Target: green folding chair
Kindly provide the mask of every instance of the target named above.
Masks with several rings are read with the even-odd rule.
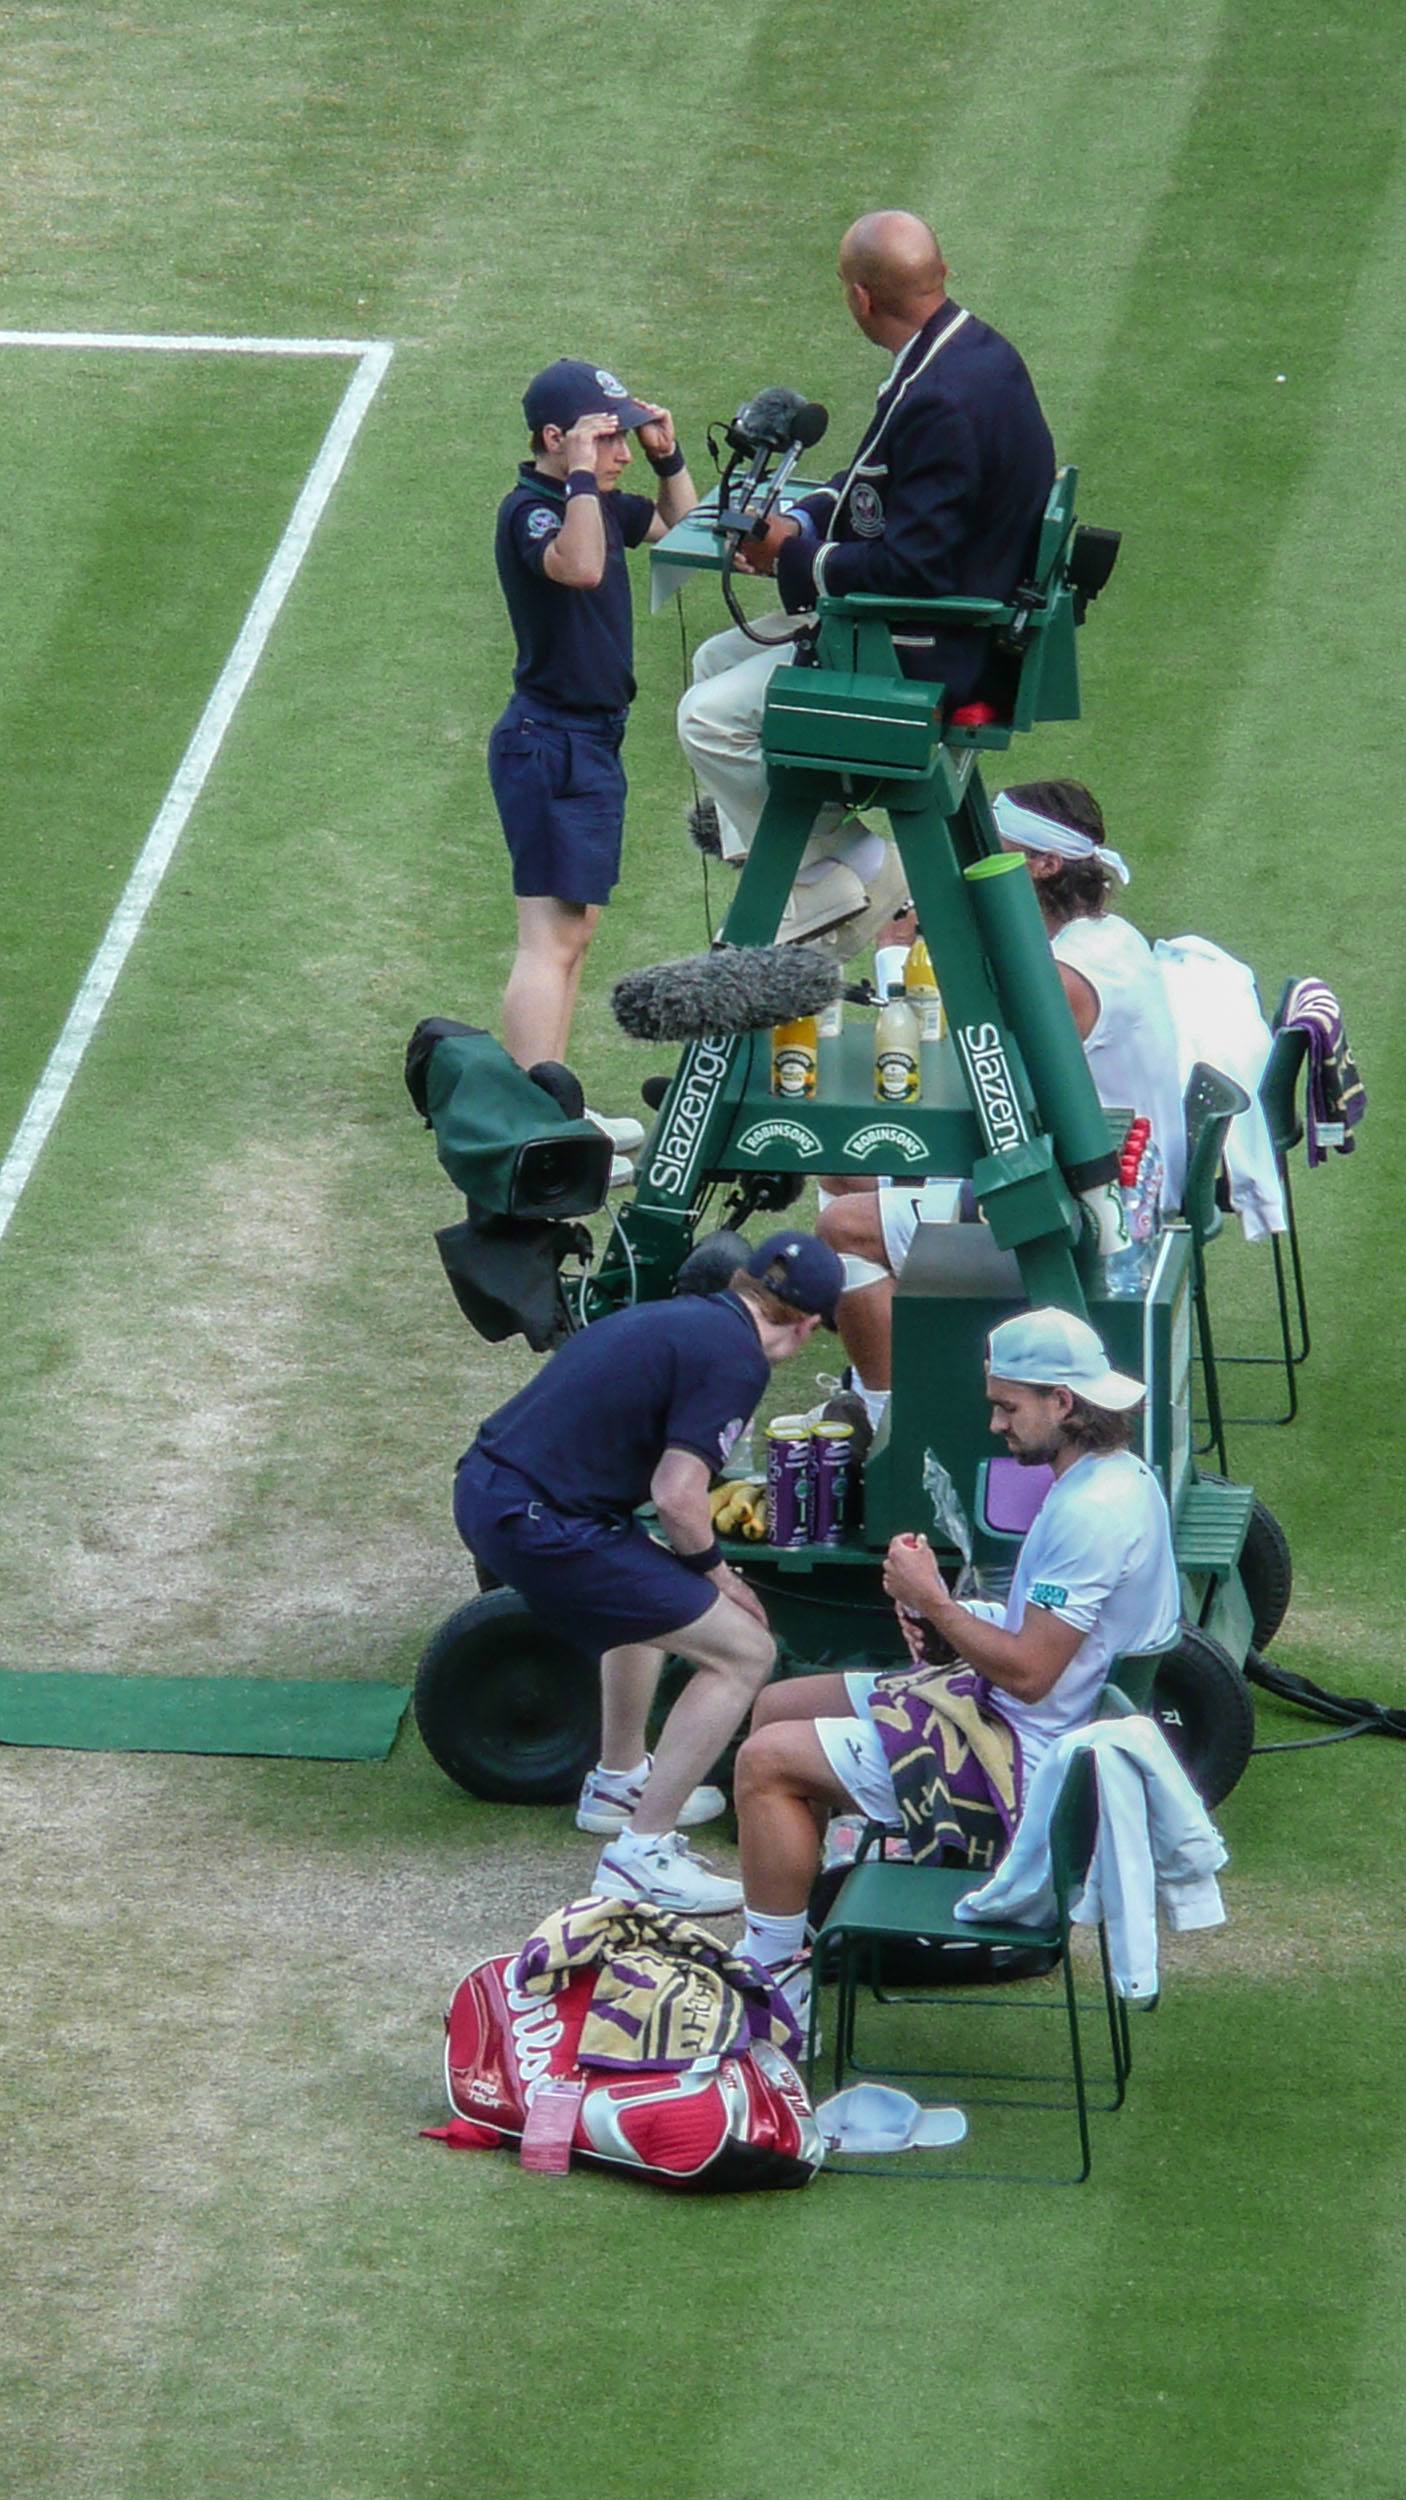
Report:
[[[961,1921],[956,1904],[987,1881],[985,1874],[873,1857],[855,1865],[820,1928],[812,1958],[813,1969],[834,1969],[835,1985],[828,2016],[833,2025],[833,2090],[842,2090],[847,2075],[947,2082],[965,2107],[1074,2110],[1081,2164],[1075,2172],[995,2171],[924,2162],[906,2153],[889,2164],[861,2163],[865,2173],[1078,2184],[1091,2168],[1089,2108],[1116,2110],[1124,2101],[1132,2059],[1126,2006],[1115,1992],[1104,1925],[1097,1928],[1105,2020],[1112,2057],[1112,2096],[1090,2101],[1070,1940],[1070,1907],[1087,1873],[1097,1831],[1097,1794],[1092,1759],[1082,1751],[1070,1763],[1051,1820],[1051,1867],[1056,1914],[1047,1926]],[[958,2015],[1063,2017],[1068,2032],[1068,2064],[1055,2074],[1015,2067],[871,2064],[857,2055],[855,2042],[861,1991],[876,2006],[941,2007],[943,2020]],[[995,1994],[983,1989],[888,1991],[878,1981],[884,1951],[914,1939],[1047,1950],[1056,1955],[1063,1991],[1037,2000],[1011,1982]],[[813,1990],[807,2073],[814,2091],[819,2060],[821,1988]],[[1057,2098],[1044,2097],[1046,2086],[1059,2086]]]
[[[1302,1029],[1278,1027],[1257,1089],[1275,1158],[1285,1212],[1286,1232],[1270,1235],[1280,1346],[1279,1353],[1221,1354],[1220,1367],[1283,1367],[1287,1403],[1276,1413],[1226,1416],[1227,1425],[1284,1426],[1294,1421],[1298,1412],[1297,1370],[1308,1359],[1311,1343],[1305,1279],[1293,1197],[1288,1155],[1304,1140],[1304,1123],[1298,1094],[1307,1056],[1307,1037]]]
[[[1202,1454],[1215,1450],[1222,1475],[1230,1474],[1225,1438],[1226,1422],[1221,1399],[1207,1286],[1206,1249],[1222,1228],[1224,1219],[1216,1195],[1226,1136],[1232,1118],[1249,1108],[1250,1098],[1240,1085],[1206,1062],[1196,1062],[1190,1073],[1184,1095],[1187,1145],[1187,1167],[1182,1209],[1192,1240],[1192,1293],[1197,1345],[1205,1394],[1207,1438],[1199,1447]]]

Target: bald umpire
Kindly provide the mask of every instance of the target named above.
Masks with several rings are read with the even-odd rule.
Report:
[[[863,335],[893,358],[868,427],[848,467],[742,547],[741,568],[775,575],[785,610],[803,622],[821,594],[866,593],[927,599],[956,594],[1007,600],[1030,569],[1054,474],[1054,446],[1029,375],[1017,351],[991,327],[947,296],[947,270],[937,238],[920,218],[895,210],[860,217],[840,245],[839,274],[847,308]],[[695,680],[679,706],[679,734],[700,783],[717,803],[724,853],[737,858],[749,849],[766,795],[760,724],[769,675],[796,652],[786,639],[767,652],[736,629],[706,641],[695,658]],[[983,629],[915,629],[895,635],[900,664],[907,675],[943,684],[949,709],[980,692],[993,664],[989,636]],[[803,934],[824,924],[826,874],[845,867],[850,879],[830,877],[833,904],[858,908],[875,865],[865,848],[879,838],[821,820],[798,889],[811,895]],[[775,632],[786,620],[772,615],[761,629]]]

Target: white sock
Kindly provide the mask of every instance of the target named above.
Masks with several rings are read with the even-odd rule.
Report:
[[[863,1381],[857,1369],[852,1366],[854,1389],[863,1401],[866,1413],[871,1424],[876,1430],[884,1415],[891,1393],[887,1390],[872,1388]]]
[[[597,1763],[595,1776],[610,1783],[642,1786],[650,1771],[652,1758],[647,1752],[640,1762],[627,1771]]]
[[[774,1916],[747,1909],[744,1933],[736,1950],[743,1956],[752,1958],[765,1968],[772,1969],[797,1956],[804,1949],[807,1921],[805,1910],[790,1916]]]

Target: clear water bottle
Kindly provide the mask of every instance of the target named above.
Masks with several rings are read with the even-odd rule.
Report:
[[[1134,1228],[1136,1217],[1137,1185],[1135,1181],[1120,1184],[1126,1241],[1104,1261],[1104,1280],[1108,1295],[1119,1298],[1135,1298],[1141,1293],[1145,1273],[1146,1245],[1136,1237]]]
[[[1150,1135],[1150,1123],[1141,1118],[1134,1121],[1126,1137],[1119,1161],[1119,1185],[1126,1239],[1105,1262],[1105,1284],[1109,1294],[1121,1298],[1140,1297],[1153,1262],[1153,1241],[1160,1222],[1162,1161]]]

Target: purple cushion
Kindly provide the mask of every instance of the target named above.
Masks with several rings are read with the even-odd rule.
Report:
[[[994,1458],[988,1462],[985,1495],[985,1524],[992,1532],[1024,1535],[1030,1528],[1054,1480],[1049,1466],[1026,1466],[1009,1456]]]

